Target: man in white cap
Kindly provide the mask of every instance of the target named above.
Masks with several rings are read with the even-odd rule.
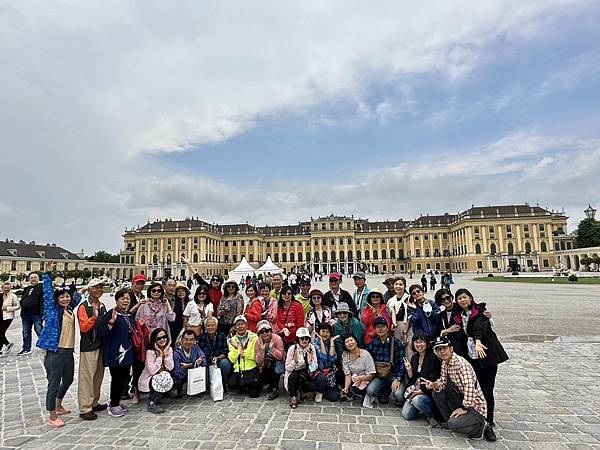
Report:
[[[255,349],[258,338],[257,335],[247,329],[247,319],[242,315],[237,315],[234,320],[234,324],[235,334],[228,341],[228,358],[233,366],[233,372],[229,380],[229,390],[237,390],[242,394],[247,393],[249,397],[254,398],[258,397],[263,386],[260,384],[258,366],[255,357]]]
[[[100,391],[104,375],[104,368],[102,360],[101,338],[99,332],[102,319],[106,312],[106,306],[99,300],[103,294],[104,282],[100,279],[94,278],[87,284],[87,293],[79,306],[77,314],[80,331],[80,356],[78,380],[78,400],[80,417],[85,420],[95,420],[97,416],[96,412],[107,410],[107,404],[99,404]]]

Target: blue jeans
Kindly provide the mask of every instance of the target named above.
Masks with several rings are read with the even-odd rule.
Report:
[[[414,397],[409,400],[407,399],[402,409],[402,415],[405,420],[414,420],[420,414],[427,418],[432,417],[432,398],[427,395],[422,394]]]
[[[366,394],[372,397],[380,398],[383,397],[388,397],[391,393],[391,385],[395,379],[393,376],[389,376],[384,379],[376,377],[372,379],[367,387]],[[396,401],[400,401],[402,399],[403,391],[402,387],[401,387],[393,393],[393,396]]]
[[[32,343],[32,327],[33,327],[38,338],[41,334],[42,330],[42,316],[37,315],[35,316],[22,316],[22,329],[23,345],[22,349],[27,352],[31,351]]]

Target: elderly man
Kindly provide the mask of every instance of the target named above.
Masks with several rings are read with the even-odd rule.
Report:
[[[353,299],[359,311],[359,315],[361,316],[364,309],[367,305],[366,299],[370,291],[366,284],[366,277],[365,273],[361,271],[357,271],[352,275],[353,279],[356,289],[353,295]]]
[[[87,294],[78,308],[77,315],[80,331],[80,356],[78,380],[78,398],[80,417],[85,420],[97,420],[96,412],[107,410],[107,404],[99,404],[100,392],[104,374],[104,367],[102,357],[100,330],[102,319],[107,311],[106,306],[99,300],[103,294],[104,284],[102,280],[95,278],[87,284]]]
[[[217,331],[218,327],[218,319],[210,315],[204,322],[205,331],[198,339],[198,343],[206,358],[208,365],[214,364],[218,366],[221,372],[222,381],[224,390],[226,390],[230,373],[231,373],[232,365],[227,358],[228,350],[227,343],[227,339],[224,333]],[[209,384],[211,379],[207,377]]]
[[[432,345],[435,353],[441,361],[441,373],[439,379],[435,381],[421,379],[427,389],[433,389],[433,399],[446,423],[442,427],[458,433],[467,434],[470,439],[481,440],[484,436],[487,441],[495,441],[496,437],[490,425],[486,423],[487,406],[485,398],[477,380],[474,369],[468,361],[454,352],[450,340],[444,337],[437,337]]]
[[[403,392],[402,385],[404,377],[404,366],[403,361],[404,353],[402,344],[390,332],[388,322],[382,317],[377,317],[374,322],[377,337],[366,348],[372,356],[376,365],[385,366],[382,368],[378,367],[376,377],[368,384],[365,401],[367,406],[372,405],[373,400],[378,399],[380,403],[384,404],[388,403],[390,394],[392,393],[397,403],[402,401]]]
[[[394,282],[400,278],[397,275],[389,274],[385,276],[383,283],[385,285],[387,289],[385,293],[384,294],[384,301],[387,305],[388,300],[396,295],[396,293],[394,289]]]
[[[280,295],[281,290],[283,286],[283,275],[281,274],[276,274],[272,276],[272,284],[273,288],[270,292],[270,297],[278,300]]]
[[[341,288],[341,274],[333,272],[329,276],[329,284],[330,290],[325,293],[323,297],[323,304],[333,310],[337,308],[340,303],[347,303],[351,311],[355,318],[358,318],[358,310],[355,302],[349,292]]]
[[[21,308],[22,332],[23,345],[21,350],[17,355],[27,355],[31,354],[32,336],[32,326],[39,339],[42,329],[43,303],[43,289],[37,273],[31,273],[29,276],[29,285],[24,288],[20,302]]]

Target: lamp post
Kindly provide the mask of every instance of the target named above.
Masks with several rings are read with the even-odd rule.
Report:
[[[586,218],[591,219],[595,219],[595,217],[596,209],[592,208],[590,204],[586,210],[584,210],[584,211],[586,215]]]

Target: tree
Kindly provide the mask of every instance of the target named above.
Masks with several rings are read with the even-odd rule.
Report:
[[[579,248],[593,247],[600,246],[600,222],[592,218],[588,218],[581,221],[577,229],[576,247]]]
[[[120,259],[119,255],[113,255],[103,250],[99,250],[101,251],[98,251],[93,255],[86,258],[91,261],[110,263],[119,263]]]
[[[8,273],[0,273],[0,281],[4,283],[10,279],[10,274]]]
[[[82,277],[84,284],[85,284],[87,280],[89,280],[90,277],[91,279],[92,273],[88,268],[84,268],[82,271]]]
[[[583,266],[588,266],[588,270],[589,268],[589,266],[592,262],[593,261],[592,258],[586,257],[582,257],[580,260],[580,264]]]

